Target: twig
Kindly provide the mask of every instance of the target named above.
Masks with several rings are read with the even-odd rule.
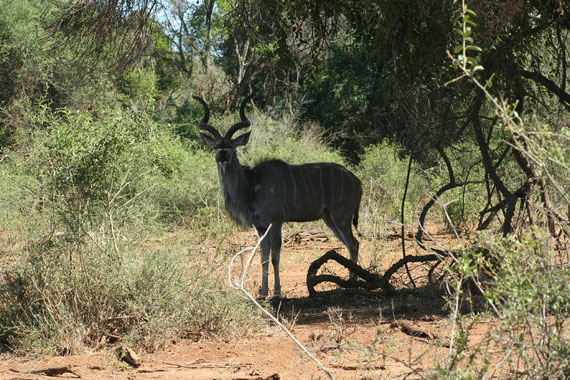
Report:
[[[405,242],[405,229],[404,225],[405,221],[405,204],[407,192],[408,192],[410,175],[411,171],[412,161],[412,157],[410,154],[409,160],[406,179],[404,193],[402,197],[401,212],[401,238],[403,259],[407,258],[406,257]],[[408,277],[414,289],[417,287],[410,272],[408,265],[406,261],[405,267]]]
[[[449,349],[448,364],[447,362],[449,368],[451,360],[453,349],[454,340],[456,324],[459,309],[460,290],[462,279],[460,276],[456,287],[455,304],[454,311],[452,321],[453,321],[450,339]],[[446,281],[446,285],[448,292],[450,292],[449,287]]]
[[[229,282],[230,286],[244,293],[246,297],[266,315],[288,335],[297,345],[306,354],[320,367],[331,380],[334,380],[334,378],[324,365],[286,328],[281,322],[262,306],[257,301],[244,287],[244,283],[248,268],[259,246],[268,233],[272,225],[269,225],[264,235],[260,237],[255,247],[242,250],[235,255],[234,256],[231,261],[228,268]],[[232,281],[232,267],[237,257],[239,257],[248,250],[252,250],[242,271],[241,278],[237,281]]]

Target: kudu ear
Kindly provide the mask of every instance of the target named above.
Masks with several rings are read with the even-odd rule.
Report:
[[[215,139],[200,132],[199,131],[199,136],[201,140],[204,145],[209,147],[213,149],[215,148],[216,143]]]
[[[232,146],[236,147],[245,145],[248,142],[251,132],[247,132],[234,139],[232,139]]]

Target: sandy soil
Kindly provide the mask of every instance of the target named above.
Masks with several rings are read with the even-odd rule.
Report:
[[[306,231],[285,243],[282,255],[281,277],[284,298],[279,310],[280,315],[296,337],[318,358],[336,379],[417,378],[424,368],[431,368],[438,363],[445,363],[449,349],[450,323],[441,295],[432,295],[426,289],[411,292],[404,296],[387,298],[377,292],[309,298],[305,282],[306,271],[310,263],[330,249],[337,249],[343,254],[347,254],[336,240],[327,238],[313,228]],[[60,378],[104,379],[323,379],[328,377],[280,328],[271,326],[255,335],[229,341],[178,341],[161,351],[153,353],[138,353],[140,366],[136,368],[119,360],[113,350],[107,349],[81,355],[39,358],[0,356],[0,379],[37,379]],[[384,269],[401,257],[399,241],[384,243],[392,253],[385,255],[381,263]],[[370,242],[362,240],[360,262],[366,267],[370,262]],[[476,326],[471,339],[476,341],[483,336],[492,320],[484,320]],[[260,278],[259,267],[253,269],[251,276],[257,283]],[[346,270],[330,266],[324,270],[345,274]],[[413,272],[418,278],[426,271],[419,267],[413,267]],[[253,233],[244,233],[243,239],[253,241]],[[406,277],[402,274],[393,284],[405,282]],[[408,254],[415,254],[410,242]]]

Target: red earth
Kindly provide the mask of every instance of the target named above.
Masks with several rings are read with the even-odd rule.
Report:
[[[343,254],[347,254],[346,249],[335,239],[329,237],[321,230],[309,226],[289,233],[282,252],[281,278],[284,298],[279,309],[279,315],[295,336],[325,367],[328,372],[336,379],[418,378],[422,372],[441,364],[445,365],[449,352],[451,324],[442,293],[433,287],[425,286],[425,265],[410,266],[419,289],[403,292],[398,296],[388,298],[378,291],[353,292],[310,298],[305,283],[307,270],[311,262],[330,249],[336,249]],[[286,333],[272,323],[255,334],[228,340],[176,341],[166,348],[154,353],[137,352],[139,367],[134,367],[118,359],[115,346],[78,355],[36,358],[15,357],[5,354],[0,356],[0,379],[36,379],[59,378],[111,379],[325,379],[329,376],[289,338]],[[360,264],[367,268],[374,264],[382,267],[380,273],[401,258],[401,241],[384,237],[382,249],[387,252],[376,263],[370,256],[371,242],[362,237]],[[481,340],[494,321],[491,317],[479,321],[472,330],[470,341],[474,344]],[[391,281],[397,288],[409,287],[408,275],[402,270]],[[323,270],[347,277],[347,270],[328,263]],[[252,288],[259,287],[260,269],[257,264],[248,277],[254,281]],[[244,242],[254,244],[256,239],[252,232],[244,232],[237,238]],[[406,244],[408,254],[417,254],[411,239]],[[439,235],[443,240],[450,237]]]

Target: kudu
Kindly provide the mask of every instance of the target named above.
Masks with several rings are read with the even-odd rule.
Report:
[[[352,232],[351,221],[357,229],[359,207],[362,194],[361,182],[355,175],[342,166],[334,163],[314,163],[299,165],[292,165],[280,160],[270,160],[262,162],[253,168],[240,165],[235,148],[247,144],[251,131],[234,138],[232,137],[238,130],[249,127],[251,123],[246,117],[244,109],[247,102],[257,94],[245,98],[239,110],[241,121],[232,126],[223,137],[215,128],[208,124],[210,112],[207,103],[198,96],[192,96],[203,105],[205,114],[199,125],[199,135],[203,144],[215,150],[215,155],[220,183],[227,211],[234,220],[244,225],[255,227],[259,236],[263,235],[271,224],[268,234],[261,244],[262,276],[261,297],[268,296],[268,277],[269,255],[274,269],[274,298],[279,298],[281,294],[279,275],[279,264],[282,239],[282,223],[290,221],[303,222],[323,219],[326,224],[348,249],[352,262],[357,262],[359,244]],[[201,133],[206,130],[211,136]],[[350,278],[357,277],[351,272]]]

